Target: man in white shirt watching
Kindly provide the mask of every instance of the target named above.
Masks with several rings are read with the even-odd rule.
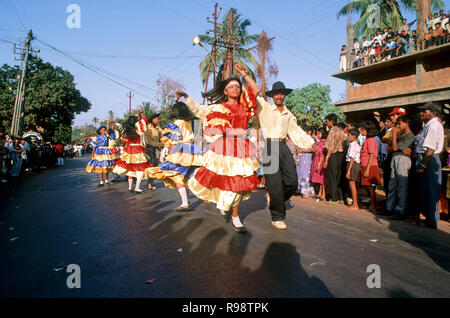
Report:
[[[416,152],[418,157],[416,165],[416,173],[419,181],[419,192],[422,196],[420,202],[420,209],[426,218],[425,225],[430,228],[437,229],[437,224],[440,218],[439,209],[439,199],[442,181],[441,164],[439,154],[442,152],[444,144],[444,130],[442,124],[438,121],[438,117],[442,112],[443,106],[437,102],[428,102],[423,106],[419,107],[421,118],[426,123],[421,133],[421,138],[416,148]]]

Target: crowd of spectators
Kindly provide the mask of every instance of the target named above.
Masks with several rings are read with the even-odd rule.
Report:
[[[352,48],[347,48],[347,44],[342,46],[340,54],[340,71],[346,71],[355,68],[372,64],[376,62],[388,60],[392,58],[412,53],[416,50],[421,50],[430,48],[450,42],[450,26],[449,15],[445,13],[442,9],[439,14],[436,13],[428,19],[428,31],[421,43],[417,43],[418,39],[416,30],[411,30],[405,18],[402,25],[395,33],[391,27],[377,30],[376,34],[372,34],[370,38],[364,37],[360,40],[354,38]],[[349,61],[347,56],[348,50],[351,50]]]
[[[377,121],[366,120],[358,124],[339,122],[335,113],[326,116],[324,128],[303,127],[305,131],[315,139],[316,143],[311,149],[300,149],[289,141],[288,145],[297,164],[298,184],[298,194],[305,198],[313,198],[317,201],[327,201],[334,204],[346,204],[350,210],[359,210],[361,202],[370,203],[369,210],[377,214],[386,214],[392,219],[400,219],[413,218],[415,225],[420,225],[420,212],[426,217],[425,225],[436,230],[439,217],[438,200],[444,200],[442,206],[448,206],[447,181],[442,182],[442,168],[448,169],[450,164],[448,134],[444,134],[445,123],[443,105],[433,102],[421,107],[418,115],[408,115],[405,109],[397,107],[387,117]],[[383,205],[377,197],[377,188],[379,199],[384,190],[385,200]],[[261,172],[261,188],[264,188],[264,179]]]
[[[86,147],[80,144],[72,145],[65,145],[58,143],[44,142],[34,137],[20,138],[16,138],[6,134],[4,129],[0,127],[0,181],[7,184],[9,179],[19,177],[25,173],[29,173],[38,172],[56,166],[63,166],[65,157],[73,158],[82,156]]]

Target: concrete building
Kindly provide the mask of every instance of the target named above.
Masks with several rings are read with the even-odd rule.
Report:
[[[409,114],[415,114],[417,107],[429,101],[441,101],[450,109],[450,42],[436,47],[365,66],[338,73],[331,75],[346,81],[346,100],[334,104],[341,108],[349,120],[360,121],[366,119],[386,115],[395,107],[404,107]]]

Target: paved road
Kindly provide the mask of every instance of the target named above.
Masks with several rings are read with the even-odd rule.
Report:
[[[127,193],[127,183],[123,181],[106,188],[98,188],[96,175],[84,173],[87,158],[66,160],[66,166],[49,170],[11,186],[1,188],[0,237],[0,297],[275,297],[450,297],[450,227],[448,222],[442,222],[438,231],[415,227],[408,222],[390,221],[364,211],[348,212],[345,207],[316,202],[309,199],[294,198],[295,207],[288,212],[288,231],[280,232],[271,227],[263,191],[254,192],[250,200],[242,204],[242,218],[250,232],[244,235],[235,233],[229,224],[225,224],[213,205],[205,205],[191,195],[196,210],[185,214],[174,211],[179,199],[176,191],[159,186],[157,190],[139,195]],[[53,271],[67,264],[78,264],[81,269],[81,289],[70,289],[65,285],[68,274],[65,270]],[[381,267],[381,289],[369,289],[366,285],[368,265],[376,263]],[[156,277],[153,284],[144,283]]]

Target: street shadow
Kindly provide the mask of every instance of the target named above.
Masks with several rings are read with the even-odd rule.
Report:
[[[333,295],[322,281],[316,277],[310,277],[302,267],[300,261],[300,255],[292,244],[286,243],[275,242],[270,244],[266,251],[260,268],[251,274],[254,289],[252,294],[256,297],[291,298],[331,298]]]
[[[413,296],[404,290],[402,289],[397,288],[395,289],[389,290],[387,293],[389,298],[413,298]]]
[[[180,227],[178,223],[183,220],[183,216],[176,216],[165,220],[151,229],[151,237],[160,237],[158,245],[161,250],[175,251],[179,246],[183,246],[183,252],[176,261],[167,261],[178,255],[165,255],[165,265],[170,265],[170,269],[164,268],[173,274],[170,278],[174,285],[158,297],[222,297],[245,298],[249,297],[264,298],[270,297],[297,298],[330,298],[334,296],[320,279],[308,275],[301,265],[300,255],[292,244],[275,242],[271,243],[265,251],[262,262],[256,270],[252,270],[243,264],[252,236],[251,232],[244,235],[231,232],[229,228],[219,227],[206,232],[202,227],[203,219],[196,218],[188,221]],[[199,242],[199,245],[188,242]]]
[[[388,228],[392,231],[398,234],[398,238],[403,241],[408,243],[413,246],[420,249],[424,252],[440,267],[447,272],[450,272],[450,234],[440,230],[439,229],[435,230],[424,227],[426,226],[417,227],[406,221],[397,221],[389,220],[390,224]]]
[[[267,206],[267,201],[265,196],[266,192],[267,191],[258,191],[252,193],[250,199],[245,201],[242,201],[239,206],[239,217],[240,215],[242,222],[248,216],[253,213],[256,212],[263,210],[267,213],[268,213]]]

